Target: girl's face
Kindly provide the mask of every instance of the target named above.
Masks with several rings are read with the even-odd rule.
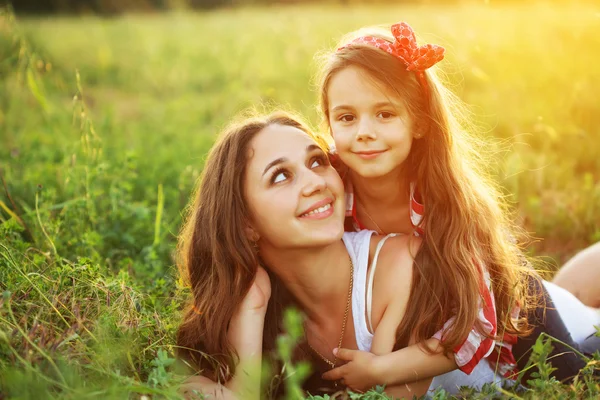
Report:
[[[251,212],[251,227],[260,237],[260,245],[278,248],[301,248],[328,244],[340,239],[343,233],[344,205],[344,191],[342,182],[336,171],[329,164],[327,156],[309,135],[298,129],[290,126],[270,125],[257,134],[250,144],[250,155],[245,180],[245,197]]]
[[[328,98],[329,122],[337,151],[341,159],[349,168],[360,176],[366,178],[382,177],[398,170],[409,155],[413,139],[412,122],[402,101],[396,94],[382,85],[378,85],[365,71],[358,67],[350,66],[341,70],[331,77],[328,88]]]

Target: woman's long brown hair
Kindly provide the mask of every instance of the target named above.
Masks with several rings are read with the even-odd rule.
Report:
[[[413,279],[408,307],[404,318],[397,330],[397,347],[406,346],[410,338],[419,343],[429,338],[453,316],[456,320],[444,335],[443,348],[448,353],[463,343],[475,325],[482,332],[478,317],[481,298],[479,288],[483,278],[479,268],[484,265],[489,271],[496,305],[499,337],[505,332],[519,334],[528,330],[526,321],[511,318],[511,312],[517,303],[524,310],[531,302],[525,289],[532,269],[523,265],[520,251],[513,240],[515,228],[508,217],[508,210],[498,189],[487,172],[478,147],[482,144],[462,126],[458,119],[462,115],[459,100],[440,83],[431,69],[426,72],[428,92],[419,84],[414,72],[409,72],[400,60],[376,48],[366,45],[354,45],[324,55],[320,78],[320,103],[326,126],[330,129],[328,89],[331,77],[348,66],[358,66],[365,74],[365,78],[392,90],[404,103],[413,122],[415,133],[420,133],[422,138],[414,141],[408,158],[405,162],[406,179],[415,183],[424,200],[425,214],[421,224],[425,231],[423,244],[415,258]],[[348,36],[336,48],[342,47],[358,36],[375,35],[391,42],[393,38],[388,33],[361,30]]]
[[[222,133],[210,151],[201,175],[194,202],[188,209],[188,215],[179,237],[178,254],[178,265],[181,276],[191,289],[192,298],[185,311],[183,321],[177,333],[177,343],[180,355],[213,379],[226,382],[234,373],[238,357],[227,338],[228,325],[254,279],[259,261],[258,255],[246,234],[245,228],[250,222],[248,206],[244,197],[244,183],[251,142],[258,133],[270,125],[280,125],[296,127],[317,139],[300,119],[288,113],[277,112],[266,116],[250,118],[230,126]],[[279,330],[283,308],[288,302],[285,290],[273,275],[269,273],[272,284],[272,292],[265,321],[263,340],[263,353],[267,354],[273,349],[276,336]]]

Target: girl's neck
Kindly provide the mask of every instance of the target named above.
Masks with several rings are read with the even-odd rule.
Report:
[[[349,292],[350,274],[350,257],[343,241],[339,240],[330,245],[315,249],[305,249],[285,251],[271,251],[261,248],[261,256],[266,264],[269,265],[296,300],[310,321],[318,325],[324,324],[332,318],[336,318],[344,312]]]
[[[382,177],[370,178],[362,177],[354,172],[350,171],[350,177],[353,187],[354,195],[362,206],[370,210],[390,207],[395,208],[409,203],[410,183],[402,169],[400,168]]]

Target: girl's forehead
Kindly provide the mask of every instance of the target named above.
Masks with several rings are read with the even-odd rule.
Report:
[[[343,103],[358,101],[363,102],[388,100],[386,101],[401,101],[393,90],[387,88],[385,84],[374,77],[368,71],[356,66],[348,66],[332,76],[328,86],[329,107],[332,108]]]

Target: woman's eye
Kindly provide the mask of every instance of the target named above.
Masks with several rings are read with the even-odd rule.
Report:
[[[342,115],[339,119],[340,121],[345,122],[351,122],[356,118],[352,115],[345,114],[347,115]]]
[[[311,169],[314,168],[328,164],[324,157],[316,157],[312,162],[310,167]]]
[[[289,173],[285,171],[279,171],[274,173],[271,179],[271,184],[274,184],[282,182],[289,178]]]

